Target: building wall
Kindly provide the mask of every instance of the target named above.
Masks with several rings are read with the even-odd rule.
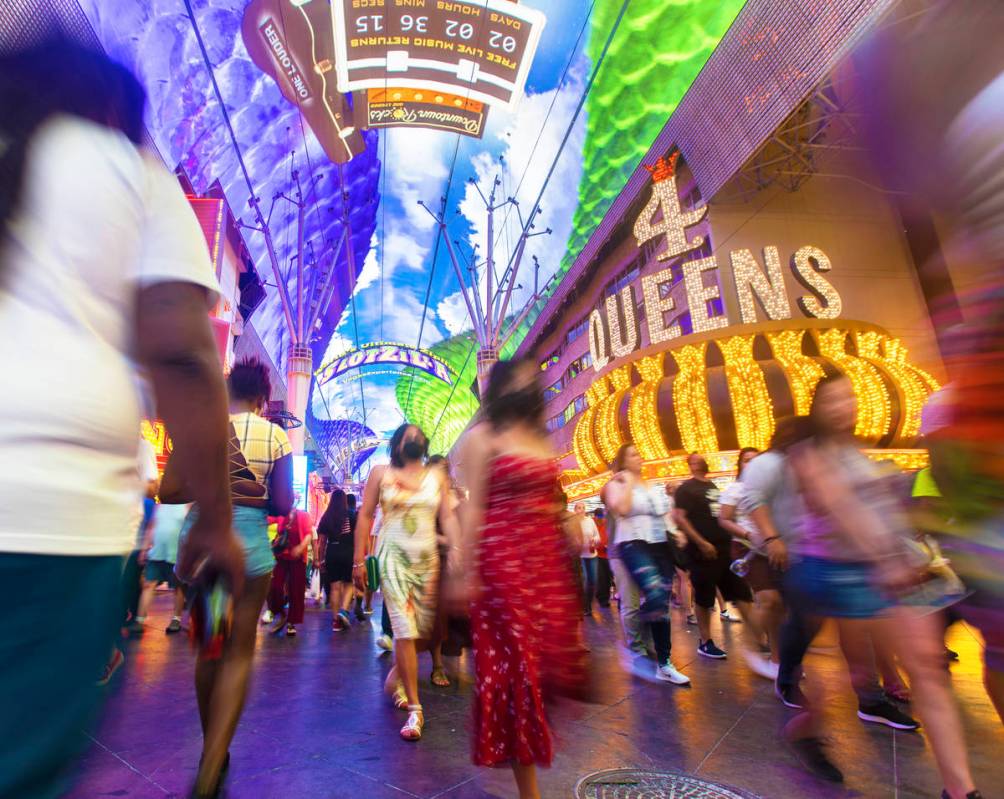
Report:
[[[867,166],[851,155],[827,162],[827,173],[814,175],[794,194],[778,188],[767,189],[744,203],[709,203],[713,238],[730,319],[740,319],[735,289],[730,277],[729,251],[748,247],[762,266],[764,245],[777,246],[793,315],[799,316],[796,299],[806,293],[794,278],[789,266],[792,254],[804,245],[816,245],[828,255],[833,268],[826,276],[843,300],[842,318],[876,323],[904,341],[915,364],[942,378],[942,368],[932,325],[897,210],[886,194],[876,188],[878,181]]]

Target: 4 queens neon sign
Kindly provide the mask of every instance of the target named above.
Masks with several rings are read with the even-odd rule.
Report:
[[[416,368],[452,386],[452,379],[450,370],[446,363],[428,351],[393,343],[371,343],[346,353],[321,366],[314,374],[318,385],[322,385],[353,369],[372,364],[397,364]]]

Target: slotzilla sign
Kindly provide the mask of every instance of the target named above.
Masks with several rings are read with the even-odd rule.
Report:
[[[314,374],[319,386],[353,369],[372,364],[398,364],[416,368],[452,386],[452,381],[449,368],[447,364],[429,352],[397,344],[368,344],[334,359],[318,369]]]
[[[525,83],[546,19],[541,12],[504,0],[332,0],[338,86],[340,92],[395,86],[453,93],[491,105],[505,104],[514,109],[523,94]]]

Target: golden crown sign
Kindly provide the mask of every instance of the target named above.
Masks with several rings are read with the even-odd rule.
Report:
[[[680,155],[680,151],[676,150],[668,156],[660,156],[654,165],[643,165],[646,170],[650,172],[653,183],[659,183],[675,177],[675,173],[676,163]]]

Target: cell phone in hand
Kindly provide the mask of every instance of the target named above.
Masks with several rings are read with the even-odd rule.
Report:
[[[219,659],[222,655],[225,644],[230,635],[233,617],[233,597],[228,587],[220,575],[211,571],[205,559],[197,565],[193,577],[193,590],[190,614],[190,638],[192,645],[203,658],[211,660]]]

